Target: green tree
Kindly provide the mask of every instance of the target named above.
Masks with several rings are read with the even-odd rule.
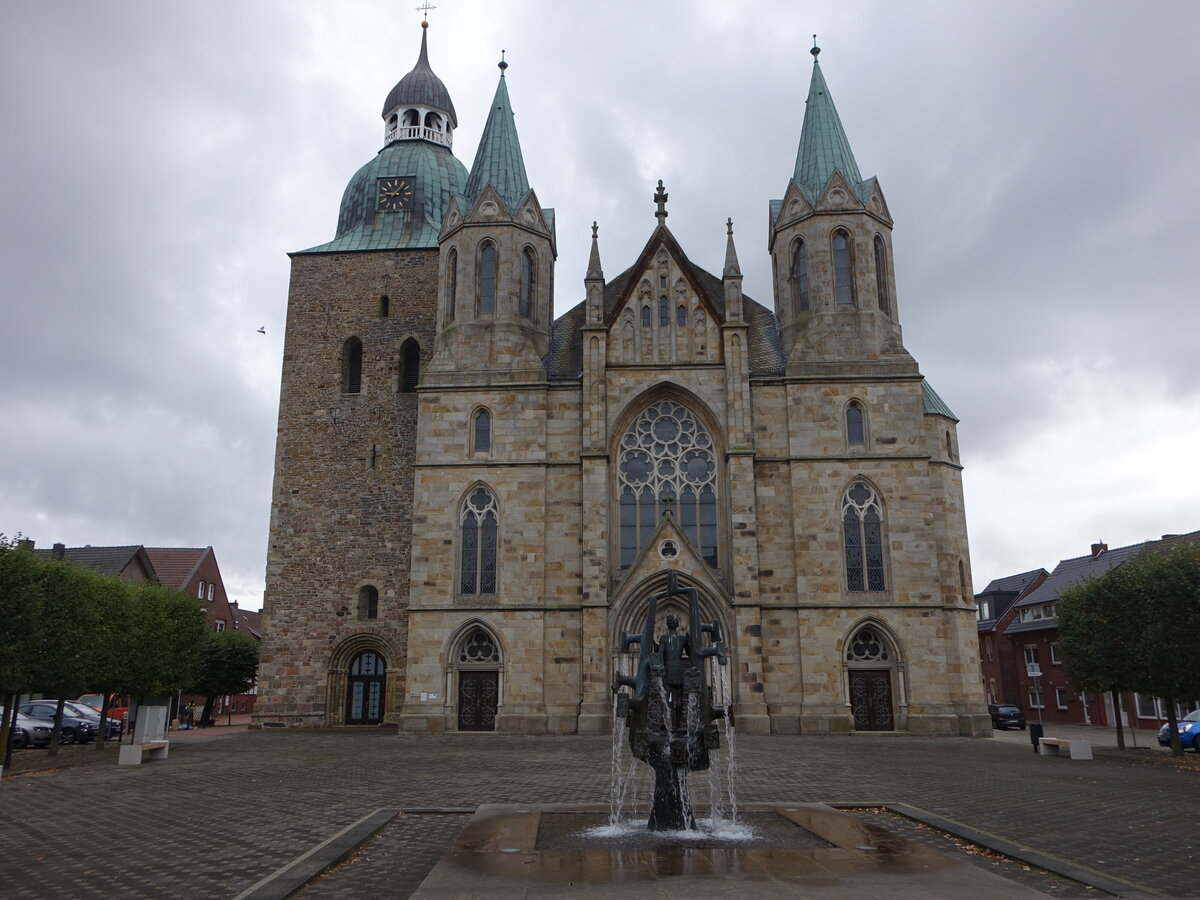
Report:
[[[6,712],[0,725],[0,759],[8,764],[9,732],[17,696],[32,689],[34,672],[33,662],[40,651],[42,619],[41,565],[33,553],[0,534],[0,622],[3,626],[0,630],[0,703]]]
[[[217,696],[243,693],[253,685],[259,660],[259,646],[252,638],[237,632],[216,632],[208,631],[200,648],[200,662],[195,680],[188,691],[206,697],[200,723],[203,726],[212,725],[212,710]]]

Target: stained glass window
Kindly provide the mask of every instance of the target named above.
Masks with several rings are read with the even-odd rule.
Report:
[[[650,405],[633,422],[621,440],[617,463],[619,519],[619,550],[621,568],[629,567],[652,534],[664,510],[670,508],[679,528],[710,565],[717,566],[717,464],[712,440],[705,429],[690,411],[674,401],[664,400]]]
[[[473,489],[465,502],[460,517],[461,539],[460,594],[496,594],[497,580],[498,512],[494,495],[486,488],[481,486]]]
[[[875,491],[864,480],[855,482],[846,493],[842,507],[847,583],[848,590],[855,592],[885,590],[881,503]]]

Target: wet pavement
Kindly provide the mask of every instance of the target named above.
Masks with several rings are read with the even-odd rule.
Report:
[[[611,744],[608,738],[487,735],[415,736],[377,730],[302,731],[232,729],[173,740],[169,760],[119,769],[112,760],[5,778],[0,788],[0,877],[5,897],[234,897],[382,806],[401,811],[346,861],[300,891],[299,897],[408,897],[450,847],[471,815],[484,804],[607,804]],[[1094,761],[1041,757],[1032,752],[1025,732],[1008,732],[997,740],[858,735],[849,737],[738,737],[739,799],[743,804],[904,804],[1091,871],[1174,896],[1200,895],[1200,835],[1194,811],[1200,776],[1194,753],[1178,763],[1156,748],[1119,753],[1098,743]],[[749,870],[739,891],[723,896],[765,895]]]

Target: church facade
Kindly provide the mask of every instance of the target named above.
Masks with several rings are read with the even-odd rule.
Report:
[[[579,305],[554,318],[555,218],[531,187],[520,150],[504,70],[470,171],[452,153],[457,116],[448,91],[430,67],[425,30],[418,62],[384,101],[384,148],[350,179],[333,241],[292,255],[267,577],[258,721],[299,726],[394,723],[407,732],[605,733],[612,725],[612,676],[628,664],[619,653],[623,633],[640,631],[650,593],[663,590],[669,569],[700,594],[702,619],[719,622],[730,651],[719,702],[733,704],[738,729],[759,733],[894,731],[928,734],[981,734],[990,727],[981,690],[955,419],[903,346],[892,261],[891,216],[876,178],[862,178],[816,59],[794,173],[779,173],[783,197],[769,202],[773,297],[767,306],[745,296],[731,224],[718,275],[691,261],[666,224],[667,191],[657,188],[657,220],[639,257],[606,278],[595,227]],[[667,601],[657,615],[687,619],[684,603]]]

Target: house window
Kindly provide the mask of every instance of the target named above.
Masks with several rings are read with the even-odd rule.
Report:
[[[1060,687],[1055,688],[1056,705],[1058,709],[1063,710],[1067,709],[1069,700],[1067,689]]]
[[[1148,694],[1135,693],[1135,703],[1138,718],[1156,719],[1165,718],[1165,712],[1161,703],[1158,698]]]
[[[810,310],[808,265],[806,243],[802,240],[798,240],[793,247],[790,278],[792,290],[793,301],[798,312],[806,312]]]
[[[451,249],[447,260],[447,322],[455,321],[457,293],[457,253],[456,249]]]
[[[472,490],[463,505],[460,516],[461,550],[459,593],[466,595],[495,595],[497,585],[498,511],[494,495],[486,487],[480,486]]]
[[[977,619],[981,621],[986,620],[991,618],[991,605],[990,600],[978,600]]]
[[[1059,642],[1054,642],[1050,644],[1050,660],[1052,664],[1059,665],[1062,661],[1059,654]]]
[[[475,415],[473,419],[473,441],[472,446],[475,453],[489,453],[491,446],[491,417],[489,411],[481,409]]]
[[[201,599],[205,599],[206,593],[206,584],[203,580],[199,583],[198,596]]]
[[[864,481],[858,480],[850,487],[843,498],[842,513],[847,584],[848,590],[852,592],[885,590],[881,502],[875,490]]]
[[[1025,645],[1023,649],[1024,660],[1027,665],[1033,663],[1038,663],[1038,651],[1036,646],[1032,645]]]
[[[992,638],[989,636],[985,638],[984,645],[986,658],[989,662],[993,660],[993,653]]]
[[[876,277],[879,308],[886,313],[889,309],[888,296],[889,298],[887,271],[886,247],[881,236],[876,234],[874,242]]]
[[[477,314],[482,315],[491,315],[494,311],[496,280],[497,251],[494,244],[487,241],[480,250]]]
[[[525,248],[521,257],[521,268],[519,310],[521,318],[530,319],[532,315],[532,308],[535,295],[536,281],[536,261],[533,252],[530,248]]]
[[[213,601],[214,599],[215,587],[214,583],[209,583],[207,586],[207,601]]]
[[[378,590],[373,586],[368,585],[361,588],[358,597],[358,619],[371,620],[378,618],[378,605],[379,597]]]
[[[226,629],[226,624],[224,620],[216,620],[214,624],[215,631],[220,632],[224,632]]]
[[[351,337],[343,344],[342,363],[342,393],[361,393],[362,365],[363,350],[361,341],[356,337]]]
[[[670,510],[683,534],[710,566],[717,566],[717,501],[718,495],[717,458],[711,437],[692,412],[674,401],[662,400],[647,407],[633,422],[622,437],[617,463],[618,483],[620,567],[628,568],[654,531],[663,513]]]
[[[409,338],[400,347],[400,372],[399,387],[401,393],[415,393],[419,384],[420,372],[420,345],[415,339]]]
[[[850,241],[848,233],[839,229],[834,235],[832,241],[834,272],[834,291],[836,303],[844,305],[852,305],[854,301],[852,258]]]
[[[865,441],[865,424],[863,407],[856,401],[851,401],[845,410],[847,442],[851,445],[863,445]]]
[[[1030,706],[1035,709],[1040,709],[1044,708],[1044,702],[1040,684],[1036,682],[1031,684],[1028,693]]]

